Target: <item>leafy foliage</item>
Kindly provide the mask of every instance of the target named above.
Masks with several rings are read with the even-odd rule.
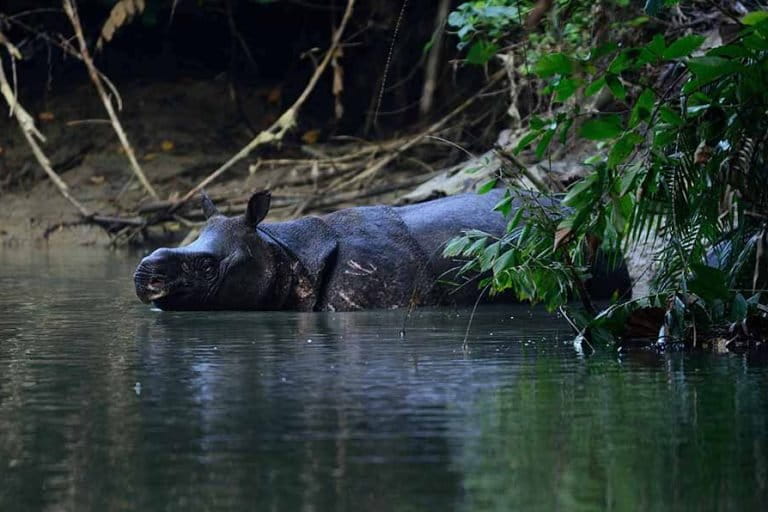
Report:
[[[526,218],[524,226],[512,222],[499,250],[486,254],[487,245],[461,255],[474,259],[476,270],[493,269],[492,286],[496,289],[514,288],[520,298],[543,302],[550,308],[564,304],[574,286],[583,276],[585,250],[595,244],[607,251],[626,251],[633,243],[657,236],[666,242],[657,255],[659,270],[653,289],[654,302],[631,301],[618,304],[592,318],[582,317],[582,328],[616,333],[634,311],[660,307],[665,313],[660,338],[689,338],[692,327],[706,328],[726,324],[745,326],[750,315],[764,315],[760,292],[766,281],[763,272],[768,210],[768,155],[766,151],[768,95],[768,13],[761,11],[744,15],[739,33],[725,44],[704,50],[705,36],[695,34],[669,39],[656,33],[644,45],[626,46],[611,41],[582,54],[565,50],[542,55],[532,68],[559,107],[550,119],[531,117],[528,133],[520,139],[516,152],[531,147],[539,159],[548,152],[554,140],[564,141],[569,134],[597,142],[597,152],[587,161],[592,172],[571,187],[562,201],[570,210],[550,216]],[[583,101],[602,91],[627,109],[619,112],[582,112]],[[582,266],[563,267],[564,255]],[[660,8],[661,2],[648,2],[649,14]],[[516,274],[507,279],[505,270]]]

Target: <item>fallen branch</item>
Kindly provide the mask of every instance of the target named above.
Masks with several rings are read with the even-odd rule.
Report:
[[[153,198],[157,199],[158,195],[146,177],[138,162],[133,149],[128,140],[113,106],[112,101],[102,81],[102,76],[95,66],[86,43],[76,7],[73,0],[63,0],[63,7],[75,31],[75,35],[78,42],[80,57],[86,67],[90,77],[100,97],[114,129],[128,158],[133,171],[144,188]]]
[[[332,194],[322,193],[306,195],[272,195],[271,206],[275,208],[291,208],[305,204],[305,209],[314,210],[322,210],[363,199],[379,196],[415,186],[427,181],[440,172],[436,172],[426,175],[415,176],[396,183],[386,183],[379,186],[361,190],[342,192]],[[219,205],[219,209],[222,213],[230,215],[242,213],[246,211],[249,196],[243,196],[227,203]],[[171,214],[164,213],[159,214],[151,220],[147,220],[141,227],[162,223],[176,218]],[[155,204],[149,204],[142,207],[147,213],[162,211],[167,205],[165,201]],[[185,216],[191,219],[204,219],[203,211],[196,208],[184,212]],[[212,198],[217,202],[224,198]]]
[[[355,0],[348,0],[340,25],[333,35],[331,44],[323,59],[316,69],[303,92],[291,106],[268,128],[260,133],[242,149],[188,192],[171,207],[171,213],[188,201],[241,160],[249,155],[253,150],[262,145],[282,140],[287,131],[295,126],[299,111],[315,87],[320,77],[327,67],[340,43],[342,35],[351,16],[355,2]]]

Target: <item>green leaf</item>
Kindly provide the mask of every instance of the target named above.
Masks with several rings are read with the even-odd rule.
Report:
[[[666,43],[663,34],[655,34],[652,39],[645,47],[647,49],[660,58],[666,47]]]
[[[654,128],[653,147],[656,149],[660,149],[665,147],[672,143],[676,138],[679,131],[675,129],[669,129],[669,126],[665,125],[658,125]]]
[[[677,127],[682,126],[684,122],[681,116],[667,106],[662,106],[659,111],[659,114],[662,120],[672,125]]]
[[[523,218],[524,208],[518,208],[514,215],[508,224],[506,228],[506,232],[511,232],[517,228]]]
[[[554,87],[556,94],[556,101],[560,102],[564,102],[568,100],[574,93],[578,87],[578,83],[576,80],[569,78],[561,78],[558,82]]]
[[[469,64],[478,65],[484,65],[496,54],[499,48],[495,43],[482,40],[476,42],[471,46],[466,59]]]
[[[617,43],[613,42],[607,42],[591,50],[590,51],[589,59],[593,61],[605,56],[616,51],[618,47]]]
[[[500,242],[497,241],[487,246],[484,250],[480,256],[481,272],[484,272],[488,270],[492,267],[495,260],[498,256],[500,251]]]
[[[494,178],[480,185],[476,190],[477,194],[485,194],[491,191],[496,185],[498,180]]]
[[[688,68],[696,77],[700,81],[708,82],[716,79],[720,77],[737,71],[740,67],[736,62],[725,58],[713,56],[704,56],[688,59],[687,64]]]
[[[514,262],[516,250],[511,248],[499,256],[496,260],[493,265],[493,274],[498,275],[512,266]]]
[[[534,130],[530,131],[520,140],[515,148],[514,153],[518,154],[529,145],[542,134],[540,130]]]
[[[636,101],[631,113],[629,125],[633,129],[638,123],[649,119],[655,105],[655,95],[651,89],[645,89],[640,95]]]
[[[585,97],[591,97],[602,89],[606,84],[606,77],[601,77],[591,83],[585,88],[584,93]]]
[[[535,73],[542,78],[550,77],[556,74],[568,75],[572,72],[573,66],[569,57],[562,53],[553,53],[541,57],[535,67]]]
[[[544,131],[544,133],[539,143],[536,148],[536,155],[538,159],[542,158],[548,149],[555,133],[555,129],[549,129]]]
[[[484,238],[479,238],[463,251],[463,256],[467,257],[471,257],[476,256],[479,252],[481,250],[485,247],[486,239]]]
[[[702,45],[706,38],[700,35],[689,35],[676,40],[669,45],[662,53],[662,58],[669,60],[675,59],[687,56],[697,49]]]
[[[741,322],[746,319],[748,310],[748,305],[747,301],[741,293],[737,293],[734,298],[732,304],[730,314],[730,318],[731,322]]]
[[[756,34],[751,35],[743,38],[742,42],[745,47],[749,49],[754,50],[761,51],[768,50],[768,40]]]
[[[755,11],[746,14],[742,19],[741,23],[745,25],[750,26],[756,25],[764,20],[768,19],[768,11]]]
[[[644,138],[635,132],[627,132],[613,145],[609,153],[608,160],[608,166],[614,168],[625,161],[629,157],[636,147]]]
[[[727,45],[721,46],[712,49],[707,52],[707,56],[717,56],[729,58],[745,58],[749,57],[753,54],[744,46],[740,44],[731,44]]]
[[[614,97],[622,101],[626,99],[627,93],[626,89],[619,79],[617,75],[611,75],[606,75],[605,80]]]
[[[443,250],[443,256],[448,257],[454,257],[460,255],[470,242],[469,238],[465,236],[457,237],[450,240]]]
[[[622,176],[621,181],[620,188],[619,192],[620,196],[625,196],[635,184],[641,173],[644,169],[644,166],[641,164],[636,162],[626,170]]]
[[[609,114],[585,122],[581,127],[580,134],[584,138],[592,140],[604,140],[616,137],[623,131],[622,123],[620,117],[614,114]]]
[[[628,51],[624,50],[616,56],[609,66],[607,72],[614,74],[619,74],[623,71],[627,69],[631,66],[631,60]]]
[[[504,198],[498,203],[494,207],[494,211],[498,211],[502,213],[506,217],[508,216],[511,210],[512,202],[512,198],[508,191],[507,191]]]
[[[564,205],[576,208],[590,201],[582,201],[580,196],[587,193],[594,183],[596,178],[595,174],[590,174],[580,181],[577,182],[572,185],[565,196],[562,201]]]
[[[688,282],[688,290],[708,302],[718,299],[724,300],[728,298],[729,292],[727,285],[727,277],[726,273],[719,269],[701,264],[693,264],[691,267],[694,273],[693,277]]]
[[[637,27],[649,22],[650,18],[647,16],[639,16],[626,22],[627,25],[633,27]]]

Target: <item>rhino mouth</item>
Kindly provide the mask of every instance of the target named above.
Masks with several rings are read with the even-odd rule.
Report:
[[[150,281],[147,286],[148,293],[143,301],[147,303],[160,299],[169,295],[170,290],[161,284],[156,284]]]
[[[135,289],[137,297],[144,303],[148,304],[166,297],[171,294],[172,284],[169,280],[162,276],[150,271],[141,270],[137,270],[134,276]]]

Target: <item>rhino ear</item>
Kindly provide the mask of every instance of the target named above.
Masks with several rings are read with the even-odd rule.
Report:
[[[247,225],[254,227],[260,223],[266,216],[269,210],[271,199],[271,195],[269,191],[262,191],[253,194],[249,200],[245,216],[245,221]]]
[[[200,194],[201,198],[201,204],[204,216],[208,219],[215,215],[219,215],[219,212],[215,205],[208,195],[202,190]]]

